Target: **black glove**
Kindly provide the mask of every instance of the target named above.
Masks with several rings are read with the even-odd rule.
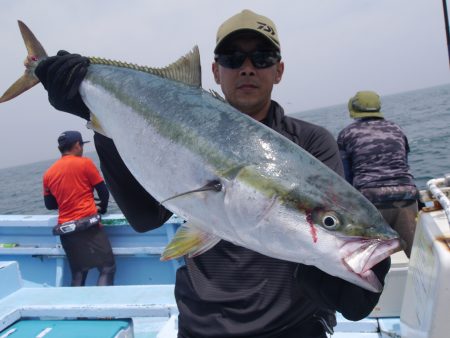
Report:
[[[368,316],[378,302],[381,293],[375,293],[362,288],[339,278],[330,275],[313,266],[299,264],[296,277],[306,296],[311,299],[318,307],[339,311],[346,319],[354,321],[360,320]],[[372,270],[375,274],[384,286],[384,279],[390,267],[390,257],[375,265]]]
[[[34,72],[48,92],[49,101],[54,108],[76,115],[89,121],[89,110],[82,100],[78,90],[80,85],[86,74],[90,62],[89,58],[80,56],[79,54],[71,54],[61,49],[56,56],[49,57],[38,64]]]

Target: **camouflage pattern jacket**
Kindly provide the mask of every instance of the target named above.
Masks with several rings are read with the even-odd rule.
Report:
[[[407,138],[398,125],[383,118],[370,118],[357,119],[339,133],[337,141],[344,166],[346,178],[353,186],[362,192],[372,202],[382,202],[396,200],[417,199],[418,191],[415,185],[413,176],[410,171],[408,163],[409,144]]]

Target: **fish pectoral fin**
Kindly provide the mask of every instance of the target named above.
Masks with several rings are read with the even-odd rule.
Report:
[[[222,185],[220,181],[218,180],[214,180],[207,183],[207,184],[200,188],[181,193],[168,198],[160,202],[161,205],[166,202],[173,199],[190,194],[199,192],[210,191],[220,192],[222,189]]]
[[[165,261],[181,257],[185,255],[189,257],[195,257],[207,251],[218,243],[221,239],[214,235],[203,231],[188,223],[186,223],[178,229],[174,237],[164,250],[161,256],[161,261]]]

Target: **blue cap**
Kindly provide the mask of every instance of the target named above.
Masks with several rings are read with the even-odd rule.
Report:
[[[77,131],[66,131],[62,133],[61,133],[59,137],[58,138],[58,146],[62,148],[66,148],[70,147],[76,143],[76,142],[80,142],[80,146],[91,141],[83,141],[81,133]]]

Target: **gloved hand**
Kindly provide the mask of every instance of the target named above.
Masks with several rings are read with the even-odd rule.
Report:
[[[94,198],[96,207],[97,208],[97,212],[101,214],[105,214],[107,211],[107,207],[105,207],[103,202],[99,199],[98,198]]]
[[[80,56],[79,54],[71,54],[61,49],[56,56],[49,57],[38,64],[34,72],[48,92],[49,101],[54,108],[76,115],[89,121],[89,110],[82,100],[78,90],[80,85],[86,74],[90,61],[87,57]]]
[[[365,318],[373,309],[378,302],[381,293],[375,293],[362,288],[339,278],[330,275],[313,266],[299,264],[296,277],[302,289],[307,297],[320,307],[337,311],[341,313],[346,319],[356,321]],[[384,285],[384,279],[390,267],[390,257],[375,265],[372,269],[382,284]]]

